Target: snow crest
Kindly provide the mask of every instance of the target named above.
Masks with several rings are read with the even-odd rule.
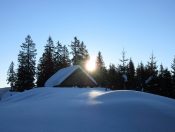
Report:
[[[118,131],[127,132],[146,132],[151,131],[164,132],[166,131],[171,132],[175,132],[175,100],[168,98],[146,93],[134,91],[108,91],[106,92],[104,88],[98,88],[94,89],[90,88],[52,88],[50,87],[46,88],[38,88],[23,92],[24,93],[16,93],[10,96],[4,96],[0,102],[0,131],[5,132],[59,132],[99,132],[114,132]]]

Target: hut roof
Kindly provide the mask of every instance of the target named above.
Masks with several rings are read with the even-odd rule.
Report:
[[[97,85],[97,83],[85,70],[78,65],[73,65],[75,66],[72,66],[61,69],[58,71],[46,81],[44,86],[47,87],[51,87],[59,85],[65,80],[78,69],[79,69],[84,73],[85,73],[87,77]]]

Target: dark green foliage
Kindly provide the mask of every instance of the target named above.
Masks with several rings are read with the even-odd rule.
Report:
[[[74,37],[74,41],[72,42],[71,43],[70,48],[71,46],[71,51],[72,57],[73,55],[71,62],[72,60],[73,65],[77,65],[80,63],[79,60],[78,56],[79,58],[78,53],[80,42],[77,38],[78,37]]]
[[[12,61],[9,67],[7,74],[7,83],[10,84],[11,90],[12,91],[16,90],[14,89],[15,87],[16,78],[16,74],[14,70],[14,65],[13,61]]]
[[[138,66],[136,70],[136,80],[137,90],[143,91],[144,90],[146,78],[147,78],[146,75],[145,67],[142,62],[138,65]]]
[[[126,68],[127,70],[126,64],[128,60],[126,57],[126,53],[123,49],[122,54],[122,59],[120,59],[121,64],[122,63],[119,67],[120,67],[120,71],[122,74],[126,74]]]
[[[175,58],[174,56],[173,62],[171,66],[172,70],[171,73],[172,71],[172,86],[174,98],[175,98]]]
[[[56,47],[54,47],[54,45],[53,41],[51,37],[49,37],[46,44],[44,52],[42,56],[39,61],[39,63],[37,69],[37,86],[39,87],[43,87],[45,82],[46,82],[48,78],[49,78],[56,72],[61,69],[65,67],[70,66],[69,52],[66,46],[64,44],[64,46],[58,41],[56,45]]]
[[[77,37],[74,37],[74,41],[72,42],[71,43],[70,48],[71,46],[71,50],[70,54],[71,53],[73,57],[72,56],[72,60],[71,60],[73,65],[81,65],[83,68],[85,65],[85,63],[89,57],[89,55],[85,45],[83,41],[81,43],[80,40],[77,39]]]
[[[110,64],[109,66],[108,73],[108,78],[109,86],[111,89],[115,89],[117,84],[116,79],[117,81],[117,76],[116,75],[117,73],[116,68],[114,64]]]
[[[136,85],[135,72],[135,67],[133,62],[131,58],[130,59],[130,60],[127,66],[126,73],[127,71],[127,76],[128,80],[127,85],[127,89],[135,89]]]
[[[162,92],[164,91],[162,90],[166,88],[166,86],[164,82],[164,71],[165,71],[163,66],[161,63],[158,75],[158,92],[157,90],[158,94],[162,95],[160,94],[164,94]]]
[[[162,83],[164,87],[162,87],[162,95],[169,97],[173,97],[174,89],[172,87],[171,75],[170,71],[166,68],[163,73],[163,78],[165,79],[160,82]]]
[[[55,69],[54,67],[55,72],[58,71],[58,70],[68,66],[70,66],[69,52],[65,44],[63,47],[62,44],[58,42],[55,48],[54,57],[54,61]]]
[[[153,56],[153,52],[150,58],[150,60],[147,65],[145,69],[145,74],[146,78],[145,83],[145,91],[153,93],[156,93],[158,88],[158,76],[157,78],[158,72],[157,67],[154,55]]]
[[[120,81],[121,83],[121,78],[120,74],[118,70],[115,66],[114,64],[110,64],[108,71],[108,76],[107,77],[108,83],[108,87],[112,89],[113,90],[120,89],[121,88],[121,84]]]
[[[95,79],[99,85],[99,86],[103,86],[103,87],[107,85],[107,71],[105,67],[105,66],[101,52],[98,52],[98,55],[96,61],[96,70],[93,75]]]
[[[63,48],[60,42],[58,41],[56,44],[55,50],[54,53],[54,57],[55,67],[54,68],[55,72],[63,67],[61,65],[62,52]]]
[[[111,88],[113,90],[122,89],[143,91],[157,94],[169,97],[175,98],[175,57],[171,66],[172,70],[171,72],[166,68],[164,69],[162,64],[158,72],[154,55],[152,54],[149,61],[146,66],[141,62],[136,69],[131,58],[128,63],[128,60],[126,57],[126,53],[123,49],[122,53],[122,57],[120,60],[121,64],[116,67],[114,64],[110,64],[109,69],[106,69],[101,52],[98,53],[96,61],[96,69],[94,72],[90,73],[95,79],[98,83],[99,86]],[[73,41],[70,46],[71,50],[70,54],[72,55],[71,61],[69,57],[69,52],[66,46],[61,44],[58,40],[55,47],[51,37],[49,37],[42,56],[39,60],[37,71],[37,80],[36,82],[38,87],[42,87],[47,79],[60,69],[71,65],[71,63],[74,65],[79,65],[84,68],[86,62],[89,57],[88,51],[84,43],[77,39],[75,36]],[[34,84],[35,78],[35,63],[36,51],[35,46],[29,34],[25,39],[25,43],[22,43],[20,51],[18,57],[18,66],[16,74],[14,68],[14,63],[12,62],[9,68],[7,75],[7,81],[10,85],[12,89],[10,90],[22,91],[33,88],[36,85]]]
[[[125,89],[126,89],[127,85],[126,87],[128,78],[127,75],[127,68],[126,64],[128,60],[126,57],[126,53],[123,49],[122,54],[122,59],[120,59],[120,62],[123,63],[118,66],[120,77],[121,79],[120,80],[122,81],[118,82],[122,84],[122,88]]]
[[[158,73],[157,67],[154,55],[152,54],[150,58],[150,61],[148,63],[146,69],[147,67],[147,71],[148,77],[151,76],[152,76],[156,77]]]
[[[37,86],[40,87],[44,86],[44,84],[48,78],[52,76],[53,75],[55,71],[54,58],[54,47],[55,49],[53,41],[51,37],[49,37],[47,41],[47,44],[46,44],[44,52],[42,56],[39,61],[39,63],[37,69]]]
[[[21,44],[21,50],[18,56],[18,63],[17,75],[17,79],[15,85],[15,90],[18,91],[24,91],[24,90],[33,88],[35,85],[34,83],[36,71],[35,72],[36,66],[35,68],[36,58],[36,54],[35,43],[33,43],[33,41],[30,35],[29,35],[25,38],[25,42]]]
[[[159,88],[158,86],[159,90],[160,91],[155,92],[158,94],[169,97],[173,97],[173,90],[172,86],[171,75],[170,71],[166,68],[165,70],[163,67],[163,65],[160,65],[160,69],[158,77],[158,79],[159,83],[158,81]]]
[[[69,56],[69,52],[65,44],[62,49],[61,60],[61,64],[63,68],[69,66],[70,66],[71,61],[70,60]]]
[[[172,76],[173,86],[175,90],[175,58],[174,56],[173,62],[171,66],[172,70],[171,73],[172,71]]]

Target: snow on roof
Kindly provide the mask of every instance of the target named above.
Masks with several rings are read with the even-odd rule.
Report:
[[[73,73],[78,69],[79,69],[86,74],[89,78],[91,80],[97,85],[97,82],[84,70],[78,65],[74,65],[74,66],[67,67],[62,69],[58,71],[46,81],[44,86],[47,87],[52,87],[60,84],[66,79]]]

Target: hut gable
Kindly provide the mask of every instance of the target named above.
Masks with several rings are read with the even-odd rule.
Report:
[[[97,85],[96,81],[84,70],[80,67],[80,66],[77,65],[68,67],[62,69],[57,72],[46,81],[45,86],[46,87],[53,87],[57,86],[64,87],[69,87],[76,86],[85,87],[89,86],[92,87]]]

